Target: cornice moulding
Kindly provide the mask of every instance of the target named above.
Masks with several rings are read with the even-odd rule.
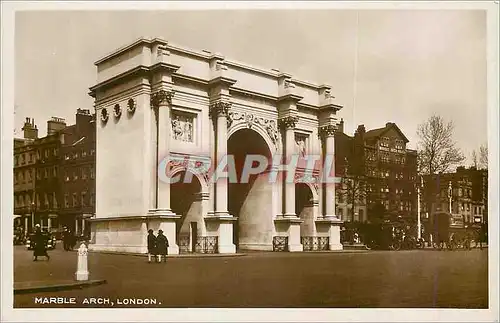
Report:
[[[172,73],[175,73],[179,68],[180,70],[180,66],[162,62],[158,63],[157,63],[151,66],[150,69],[151,72],[155,72],[157,70],[162,70],[164,69]]]
[[[297,102],[303,99],[303,97],[295,94],[287,94],[285,95],[280,97],[276,100],[279,102],[292,100]]]
[[[104,89],[108,88],[118,83],[122,83],[124,79],[132,78],[133,77],[137,77],[141,75],[148,75],[150,69],[144,65],[140,65],[129,70],[119,74],[107,80],[97,84],[89,88],[90,92],[89,95],[95,98],[95,94],[97,90]]]
[[[230,86],[234,85],[237,81],[236,80],[221,76],[213,79],[208,82],[208,86],[209,84],[210,86],[222,83],[227,85]]]

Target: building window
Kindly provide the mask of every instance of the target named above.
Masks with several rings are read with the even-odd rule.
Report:
[[[44,170],[44,178],[48,178],[48,170],[46,167]]]
[[[85,203],[86,196],[86,192],[82,192],[81,195],[81,206],[84,207],[86,206],[86,201]]]
[[[343,219],[344,213],[343,211],[345,210],[343,208],[339,208],[338,211],[340,219]]]
[[[65,160],[69,160],[70,158],[69,154],[65,154]]]
[[[93,206],[94,206],[95,202],[95,193],[92,192],[90,196],[90,205]]]
[[[66,192],[66,194],[64,194],[64,204],[67,209],[69,206],[69,196]]]
[[[86,157],[87,155],[87,154],[86,150],[82,150],[81,155],[82,157]]]
[[[73,158],[76,159],[78,158],[78,152],[74,152]]]
[[[56,208],[58,207],[57,198],[56,199],[56,194],[57,193],[53,192],[52,197],[53,202],[51,203],[53,203],[53,207]]]
[[[20,178],[20,182],[24,182],[24,176],[22,170],[20,173],[19,171]]]
[[[73,173],[73,180],[78,180],[78,172],[75,170]]]
[[[48,194],[46,193],[44,193],[44,203],[45,207],[49,207],[49,203]]]
[[[46,149],[44,151],[44,155],[47,159],[49,156],[49,151],[50,150]]]
[[[19,198],[19,204],[21,207],[24,206],[24,199],[22,195],[20,195]]]
[[[21,154],[20,157],[20,164],[23,165],[24,163],[24,154]]]
[[[54,166],[53,171],[53,176],[56,177],[58,176],[58,170],[57,166]]]
[[[382,137],[379,143],[380,146],[383,147],[389,147],[389,138],[387,137]]]
[[[68,182],[70,180],[70,176],[69,176],[67,171],[65,171],[64,174],[65,181]]]
[[[90,155],[93,156],[95,153],[95,149],[91,149],[90,151]]]
[[[338,202],[339,204],[344,203],[343,194],[342,193],[338,195]]]
[[[90,169],[90,178],[93,179],[95,178],[95,171],[93,166],[91,166]]]
[[[72,202],[73,202],[72,206],[75,207],[77,206],[77,193],[73,193],[73,194],[72,198],[73,196]]]
[[[87,179],[87,171],[85,167],[81,169],[82,173],[82,179]]]
[[[53,154],[54,156],[58,156],[58,148],[54,148],[53,150]]]
[[[40,200],[40,196],[38,192],[36,195],[36,203],[37,207],[40,207],[40,203],[41,205]]]

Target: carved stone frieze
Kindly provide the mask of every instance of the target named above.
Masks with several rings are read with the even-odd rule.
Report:
[[[193,120],[194,118],[186,115],[174,114],[173,113],[171,122],[172,130],[171,134],[173,139],[176,140],[188,142],[193,142],[193,135],[194,129]]]
[[[307,145],[307,135],[297,134],[295,136],[295,141],[297,146],[298,152],[301,157],[303,157],[306,155]]]
[[[235,122],[243,122],[246,124],[247,128],[251,129],[254,125],[258,125],[265,130],[268,135],[273,143],[273,145],[277,143],[279,138],[279,134],[277,126],[277,122],[274,120],[261,117],[257,117],[251,113],[243,112],[230,112],[228,118],[228,127],[232,125]]]

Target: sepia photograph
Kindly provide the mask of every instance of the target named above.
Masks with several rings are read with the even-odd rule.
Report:
[[[465,321],[498,322],[498,1],[417,3],[413,2],[206,2],[6,2],[2,2],[2,69],[2,282],[2,321],[153,321],[382,321]]]

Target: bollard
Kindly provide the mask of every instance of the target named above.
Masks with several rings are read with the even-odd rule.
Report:
[[[85,281],[89,279],[88,264],[88,250],[85,244],[83,243],[79,246],[78,253],[78,259],[76,276],[76,280],[79,281]]]

